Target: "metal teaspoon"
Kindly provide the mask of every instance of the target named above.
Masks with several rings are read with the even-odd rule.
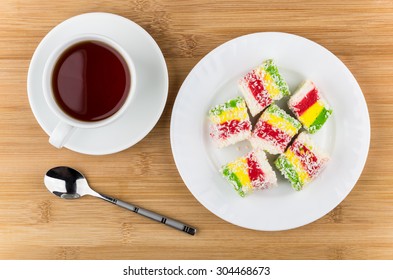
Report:
[[[44,178],[44,184],[50,192],[61,198],[68,199],[76,199],[85,195],[89,195],[100,198],[136,213],[151,219],[192,235],[195,235],[196,229],[180,222],[160,215],[151,211],[139,207],[105,195],[98,193],[92,189],[90,187],[85,177],[78,171],[72,168],[64,166],[61,166],[50,169],[46,174]]]

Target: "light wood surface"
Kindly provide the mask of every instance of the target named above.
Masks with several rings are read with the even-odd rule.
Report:
[[[393,40],[393,1],[279,1],[136,0],[54,1],[2,0],[0,6],[0,259],[393,259],[393,253]],[[329,49],[345,63],[359,82],[368,104],[372,129],[369,157],[361,177],[351,193],[340,205],[324,217],[301,228],[278,232],[266,232],[244,229],[221,220],[202,206],[190,193],[178,173],[171,152],[169,131],[171,112],[179,88],[192,67],[208,52],[222,43],[241,35],[264,31],[279,31],[297,34],[313,40]],[[48,144],[48,137],[34,118],[27,99],[26,80],[30,59],[37,45],[50,29],[69,17],[82,13],[100,11],[115,13],[131,19],[147,30],[155,39],[163,51],[168,66],[170,82],[168,99],[163,115],[151,133],[135,146],[119,153],[105,156],[82,155],[65,149],[57,150]],[[69,165],[83,171],[95,189],[196,226],[199,231],[195,237],[189,236],[94,198],[87,197],[77,201],[61,200],[47,192],[43,184],[43,177],[47,169],[58,165]]]

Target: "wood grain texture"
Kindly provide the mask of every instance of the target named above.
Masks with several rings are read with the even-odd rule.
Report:
[[[1,0],[0,5],[0,254],[0,259],[393,259],[393,253],[393,72],[393,2],[372,0],[326,1],[279,1],[134,0],[104,0],[86,1],[66,0],[58,2],[39,0]],[[177,172],[171,152],[169,134],[171,111],[178,91],[187,74],[202,57],[217,46],[240,35],[265,31],[281,31],[304,36],[326,47],[340,58],[354,74],[362,89],[368,104],[372,128],[370,152],[367,163],[360,179],[351,193],[338,207],[316,222],[294,230],[275,232],[262,232],[244,229],[227,223],[206,210],[190,193]],[[168,101],[162,117],[149,135],[135,146],[120,153],[104,156],[81,155],[65,149],[57,150],[48,144],[48,137],[36,121],[30,109],[26,92],[26,80],[30,59],[37,45],[49,30],[62,21],[77,14],[96,11],[117,13],[138,23],[153,36],[163,51],[168,66],[170,82]],[[48,193],[43,184],[43,176],[46,170],[57,165],[70,165],[84,172],[93,186],[100,191],[199,227],[198,235],[192,237],[93,198],[76,201],[60,200]]]

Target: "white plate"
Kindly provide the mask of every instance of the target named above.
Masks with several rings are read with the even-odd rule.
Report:
[[[335,208],[350,192],[359,178],[365,164],[368,152],[370,139],[370,122],[366,103],[360,88],[352,74],[340,60],[325,48],[307,39],[294,35],[283,33],[256,33],[234,39],[216,48],[202,59],[189,74],[180,89],[174,105],[171,122],[171,143],[175,162],[182,178],[193,195],[209,210],[224,220],[243,227],[258,230],[282,230],[294,228],[313,222]],[[269,57],[274,59],[292,91],[306,78],[313,80],[320,89],[333,109],[333,113],[323,128],[311,137],[320,147],[331,155],[331,160],[319,177],[299,192],[294,191],[286,180],[276,171],[278,178],[278,187],[270,190],[259,191],[245,198],[241,198],[221,175],[218,171],[222,165],[246,153],[251,145],[246,141],[227,148],[217,149],[209,138],[207,114],[210,108],[240,94],[237,89],[237,81],[245,73]]]
[[[159,119],[164,109],[168,93],[168,73],[164,57],[159,47],[152,37],[141,27],[132,21],[117,15],[106,13],[89,13],[73,17],[61,23],[50,31],[39,44],[32,58],[28,74],[28,97],[33,112],[38,122],[49,136],[59,121],[46,104],[42,91],[42,77],[44,65],[50,53],[56,48],[59,43],[68,38],[83,33],[95,33],[107,36],[123,46],[133,59],[138,77],[136,92],[141,92],[127,111],[117,120],[106,126],[94,129],[77,129],[65,146],[69,149],[80,153],[98,155],[109,154],[121,151],[130,147],[145,137],[153,128]]]

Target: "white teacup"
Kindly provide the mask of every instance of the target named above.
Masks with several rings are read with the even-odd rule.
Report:
[[[128,108],[134,98],[136,86],[136,73],[134,63],[129,55],[118,43],[107,37],[96,34],[81,34],[71,38],[57,47],[51,54],[46,62],[43,73],[43,79],[42,83],[44,96],[47,103],[52,112],[58,117],[59,121],[56,127],[50,134],[49,142],[54,146],[58,148],[63,147],[72,136],[72,132],[77,128],[84,129],[92,129],[107,125],[119,118]],[[99,42],[110,47],[113,50],[121,57],[127,66],[129,75],[130,84],[127,96],[122,106],[114,113],[109,117],[96,121],[83,121],[70,116],[61,108],[55,98],[52,80],[54,70],[59,59],[69,48],[83,42]]]

